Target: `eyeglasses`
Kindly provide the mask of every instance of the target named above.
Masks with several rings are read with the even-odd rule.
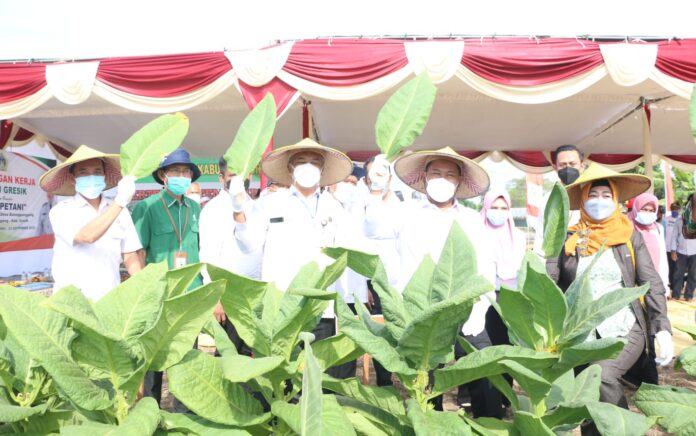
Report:
[[[185,168],[172,168],[167,170],[166,173],[169,176],[189,176],[189,177],[193,175],[193,171],[189,168]]]

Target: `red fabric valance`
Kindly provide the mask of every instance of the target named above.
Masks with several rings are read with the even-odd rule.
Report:
[[[551,163],[547,159],[543,152],[539,151],[507,151],[502,152],[511,159],[520,163],[524,165],[539,168],[548,167]]]
[[[670,76],[689,82],[696,82],[696,40],[673,40],[666,42],[659,43],[657,58],[655,66],[660,71]]]
[[[598,44],[594,42],[552,38],[536,39],[506,38],[486,38],[482,39],[466,39],[461,63],[477,75],[495,83],[514,86],[525,86],[540,85],[570,78],[586,72],[602,64],[603,60]]]
[[[600,164],[611,165],[618,165],[625,164],[639,159],[643,156],[639,154],[592,154],[587,157],[591,160]]]
[[[406,66],[408,62],[402,40],[380,40],[338,39],[336,40],[323,40],[299,41],[294,44],[283,70],[296,76],[312,82],[327,86],[347,86],[365,83],[392,73]]]
[[[666,158],[679,162],[692,165],[696,164],[696,155],[665,155]]]
[[[32,64],[0,64],[0,104],[9,102],[29,96],[39,91],[46,86],[45,69],[45,64],[36,63]]]
[[[100,62],[97,79],[121,91],[142,96],[163,98],[176,96],[188,93],[210,84],[233,68],[224,53],[204,53],[200,54],[172,55],[151,57],[136,57],[105,59]]]

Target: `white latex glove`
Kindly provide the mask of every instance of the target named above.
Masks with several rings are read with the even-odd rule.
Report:
[[[244,181],[238,176],[234,176],[230,181],[229,192],[228,192],[232,201],[233,211],[236,212],[243,212],[243,207],[247,200],[247,195],[244,186]]]
[[[124,208],[129,204],[136,191],[135,178],[134,176],[124,176],[119,182],[117,186],[117,194],[114,200],[115,203]]]
[[[384,191],[388,188],[388,184],[390,177],[390,165],[389,161],[385,159],[384,155],[381,154],[376,156],[370,167],[368,175],[372,184],[368,188],[374,192],[380,192]]]
[[[674,346],[672,336],[670,332],[664,330],[659,332],[655,336],[656,341],[659,348],[659,352],[658,357],[654,360],[661,366],[666,366],[671,363],[674,356]]]

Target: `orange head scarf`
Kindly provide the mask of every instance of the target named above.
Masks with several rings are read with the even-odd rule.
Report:
[[[604,245],[608,247],[624,244],[628,242],[633,232],[633,226],[631,222],[621,211],[618,204],[618,192],[616,184],[610,179],[605,179],[609,183],[613,196],[613,201],[615,205],[615,209],[612,215],[603,221],[597,221],[593,219],[585,212],[584,207],[580,207],[581,217],[579,223],[568,229],[573,233],[567,240],[565,244],[565,252],[567,256],[572,256],[576,253],[576,248],[580,248],[580,254],[583,256],[589,256],[595,254]],[[592,182],[588,182],[582,189],[582,205],[588,200]]]

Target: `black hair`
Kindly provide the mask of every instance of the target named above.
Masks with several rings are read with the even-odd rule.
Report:
[[[219,173],[222,175],[224,175],[227,170],[228,165],[224,157],[220,157],[218,164],[219,166]]]
[[[71,164],[68,168],[69,173],[73,175],[74,175],[74,166],[81,162],[78,162],[74,164]],[[104,160],[100,158],[97,158],[102,164],[103,171],[106,172],[106,165]]]
[[[445,158],[439,159],[441,158],[436,158],[426,163],[424,170],[424,172],[427,172],[429,167],[433,162],[437,160],[442,160],[451,161],[453,160]],[[458,169],[459,175],[460,177],[462,174],[462,169],[459,163],[452,161],[457,164],[456,165]]]
[[[368,172],[368,166],[372,163],[373,163],[377,155],[375,155],[367,159],[363,164],[363,168],[366,173]]]
[[[674,202],[670,205],[670,209],[676,207],[681,208],[681,204],[678,202]]]
[[[582,161],[584,160],[584,153],[578,149],[576,145],[570,144],[565,144],[556,148],[555,152],[553,154],[553,165],[557,164],[557,158],[560,153],[564,152],[573,151],[577,152],[581,162]]]
[[[606,179],[599,179],[601,180],[596,180],[592,182],[591,187],[592,188],[600,186],[609,187],[611,190],[611,187],[608,180]]]

